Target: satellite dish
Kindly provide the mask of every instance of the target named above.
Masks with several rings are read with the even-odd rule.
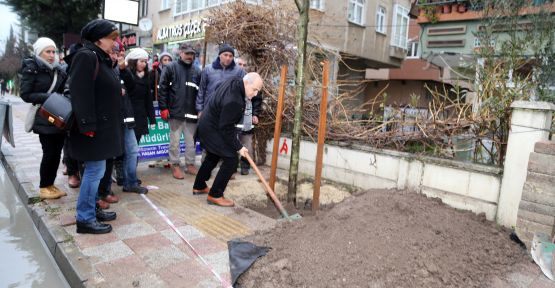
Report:
[[[148,18],[141,18],[139,22],[139,29],[146,32],[150,31],[152,28],[152,21]]]

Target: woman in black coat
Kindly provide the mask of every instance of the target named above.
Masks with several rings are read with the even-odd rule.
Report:
[[[75,124],[70,132],[68,151],[73,158],[84,162],[84,170],[77,205],[77,233],[91,233],[95,234],[108,233],[112,230],[110,225],[97,221],[110,221],[116,218],[115,212],[105,212],[96,207],[97,193],[100,181],[103,176],[106,166],[106,159],[112,158],[122,154],[121,118],[120,110],[121,102],[121,88],[119,79],[112,68],[112,62],[109,55],[114,45],[114,41],[119,35],[117,27],[109,21],[101,19],[97,19],[88,23],[81,31],[81,36],[84,41],[84,47],[80,48],[71,58],[69,87],[75,119]]]
[[[133,86],[128,88],[128,94],[133,107],[135,122],[135,134],[137,139],[137,143],[139,143],[142,136],[149,134],[148,124],[155,125],[156,123],[155,114],[153,104],[153,99],[151,91],[151,82],[149,77],[148,64],[148,53],[144,50],[140,48],[136,48],[131,50],[129,54],[126,57],[128,68],[133,76],[134,84]]]
[[[67,78],[66,74],[56,61],[56,45],[51,39],[44,37],[40,37],[33,45],[35,56],[23,60],[21,71],[21,82],[20,86],[21,98],[26,102],[34,104],[43,104],[51,94],[47,91],[62,93]],[[54,184],[66,136],[65,132],[59,129],[37,114],[32,129],[34,133],[38,134],[43,153],[40,166],[40,199],[57,199],[67,194],[57,188]]]

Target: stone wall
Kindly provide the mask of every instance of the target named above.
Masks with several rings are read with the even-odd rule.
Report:
[[[516,230],[519,237],[528,245],[532,239],[534,232],[543,232],[553,237],[555,234],[555,141],[540,141],[535,144],[534,152],[530,154],[527,177],[523,188],[522,197],[519,206]]]

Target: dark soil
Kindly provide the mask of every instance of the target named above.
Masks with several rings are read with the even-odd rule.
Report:
[[[524,249],[509,239],[510,232],[485,219],[485,215],[477,215],[448,207],[439,200],[430,199],[420,194],[387,190],[371,190],[354,197],[350,197],[330,210],[321,212],[314,216],[305,215],[301,221],[280,224],[274,230],[252,236],[249,240],[259,245],[273,247],[269,254],[259,259],[238,281],[240,287],[268,288],[273,287],[511,287],[509,273],[523,267],[534,266]]]

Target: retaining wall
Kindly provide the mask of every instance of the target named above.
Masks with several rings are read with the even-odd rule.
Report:
[[[420,157],[412,154],[357,145],[343,147],[338,144],[326,144],[324,151],[322,177],[337,182],[365,189],[381,188],[390,189],[403,189],[425,194],[430,197],[441,198],[443,202],[453,207],[472,211],[476,213],[485,213],[488,220],[495,220],[501,185],[502,172],[501,168],[429,157]],[[308,141],[301,141],[299,172],[313,176],[315,170],[316,144]],[[278,168],[289,169],[291,138],[280,138],[280,152],[278,160]],[[273,139],[267,145],[267,164],[270,165]],[[288,148],[285,152],[283,144],[285,140]]]

